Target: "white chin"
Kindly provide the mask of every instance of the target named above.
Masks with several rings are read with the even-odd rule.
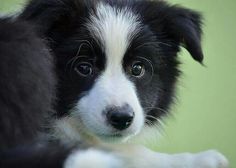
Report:
[[[110,134],[112,133],[108,134],[95,134],[95,136],[99,139],[104,142],[113,143],[121,143],[125,142],[138,134],[140,131],[133,132],[129,132],[123,131],[125,132],[121,132],[116,134]]]

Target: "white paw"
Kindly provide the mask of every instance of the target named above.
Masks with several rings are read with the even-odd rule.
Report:
[[[223,155],[217,151],[213,150],[208,150],[210,151],[203,152],[198,154],[195,160],[195,164],[193,165],[197,165],[196,168],[227,168],[229,167],[229,163],[227,159],[226,159],[224,155]]]
[[[119,158],[112,154],[104,151],[100,151],[95,149],[90,149],[86,150],[73,152],[66,160],[64,164],[64,168],[122,168],[124,167],[122,162]]]

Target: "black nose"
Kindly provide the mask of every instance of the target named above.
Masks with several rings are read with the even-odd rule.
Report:
[[[110,124],[115,128],[119,130],[123,130],[129,127],[131,124],[134,118],[134,113],[132,109],[129,105],[124,105],[126,106],[118,107],[112,107],[107,109],[106,112],[106,116],[109,124]]]

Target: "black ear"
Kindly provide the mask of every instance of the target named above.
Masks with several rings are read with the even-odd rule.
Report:
[[[202,23],[202,19],[201,15],[197,12],[183,8],[175,6],[171,6],[169,10],[166,19],[166,25],[165,27],[167,31],[172,37],[180,42],[189,52],[196,61],[201,62],[203,61],[203,54],[201,44],[201,38],[202,32],[201,27]]]
[[[140,2],[139,7],[137,7],[142,9],[137,11],[141,11],[144,18],[145,23],[149,25],[154,32],[160,32],[162,35],[163,33],[172,41],[178,45],[180,44],[187,49],[194,59],[199,62],[203,62],[203,55],[201,45],[201,38],[202,32],[201,28],[202,24],[202,18],[200,13],[182,7],[170,5],[166,2],[162,0],[157,0],[155,1],[150,1]]]
[[[85,12],[84,1],[66,0],[31,0],[26,6],[23,10],[21,14],[19,16],[20,19],[26,20],[34,24],[35,24],[36,27],[39,33],[44,35],[48,37],[53,36],[53,33],[59,32],[63,33],[64,31],[69,29],[76,25],[72,25],[75,24],[79,24],[80,20],[79,19],[84,13]],[[76,20],[75,22],[73,21]]]

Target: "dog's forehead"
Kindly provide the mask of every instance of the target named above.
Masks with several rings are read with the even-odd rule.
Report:
[[[95,40],[99,44],[106,56],[107,61],[107,65],[115,66],[121,63],[124,56],[126,52],[129,47],[132,40],[139,32],[141,28],[141,24],[139,20],[139,16],[133,13],[130,9],[126,7],[120,8],[103,3],[99,3],[96,8],[94,12],[90,14],[89,21],[86,25],[90,33]],[[111,63],[118,63],[115,65]]]

